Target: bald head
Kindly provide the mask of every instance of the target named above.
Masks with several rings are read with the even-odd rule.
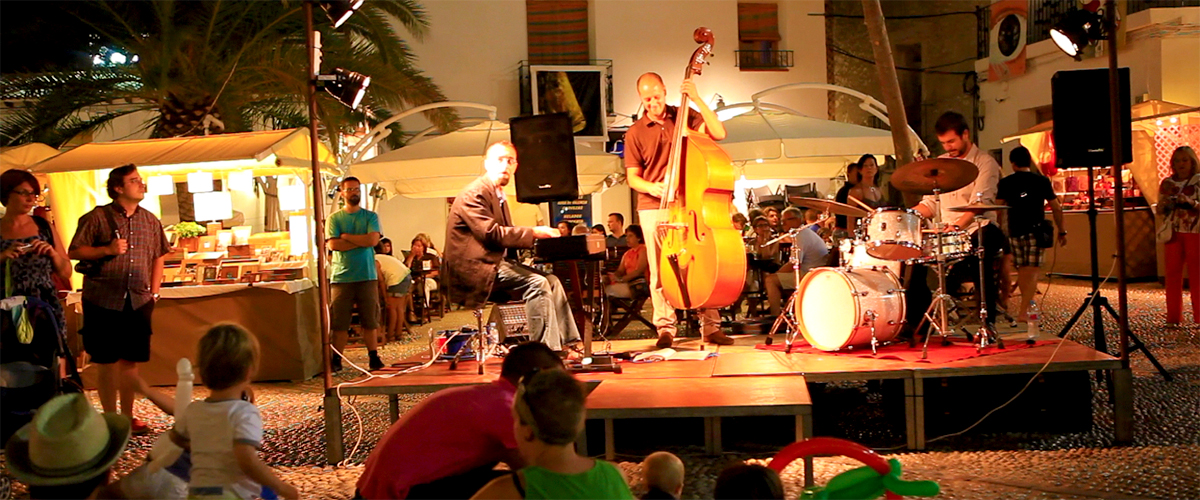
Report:
[[[684,466],[681,460],[672,453],[659,451],[649,455],[642,464],[645,483],[646,488],[655,487],[665,492],[673,494],[677,499],[682,493],[684,477]]]
[[[645,110],[646,115],[652,120],[657,122],[661,122],[665,114],[666,106],[666,90],[662,79],[657,73],[649,72],[641,75],[637,81],[637,89],[639,98]]]

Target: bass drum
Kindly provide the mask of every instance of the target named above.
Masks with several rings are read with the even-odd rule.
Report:
[[[796,301],[796,315],[802,334],[810,344],[820,350],[833,351],[862,346],[870,346],[873,326],[875,338],[880,342],[890,341],[898,335],[903,323],[905,311],[905,299],[898,278],[888,269],[854,268],[816,268],[809,271],[797,289],[800,299]]]

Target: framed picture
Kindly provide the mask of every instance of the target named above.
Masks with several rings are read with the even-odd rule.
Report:
[[[237,280],[239,277],[240,266],[236,264],[232,265],[225,265],[220,268],[219,273],[219,278],[223,280]]]
[[[568,66],[546,66],[532,65],[530,69],[530,89],[533,115],[565,112],[571,117],[574,136],[580,139],[600,141],[607,141],[607,84],[608,72],[605,66],[572,65]]]
[[[201,281],[206,282],[216,280],[218,277],[218,267],[210,265],[204,265],[197,267],[197,275],[201,277]]]

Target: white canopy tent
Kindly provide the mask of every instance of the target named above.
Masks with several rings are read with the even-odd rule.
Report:
[[[769,110],[747,104],[728,106],[723,109],[732,109],[739,106],[747,107],[746,112],[723,121],[728,136],[718,144],[741,166],[742,174],[749,180],[788,178],[833,178],[843,171],[846,165],[855,161],[863,154],[892,155],[894,150],[890,131],[820,119],[782,111]]]
[[[455,196],[468,184],[483,173],[482,159],[487,147],[494,142],[510,139],[509,126],[505,122],[490,120],[439,136],[427,139],[349,166],[349,175],[356,176],[362,183],[378,183],[387,190],[389,196],[402,195],[412,198],[442,198]],[[601,191],[623,173],[622,161],[619,157],[591,147],[575,144],[580,195]],[[514,185],[510,184],[508,188],[512,192]]]

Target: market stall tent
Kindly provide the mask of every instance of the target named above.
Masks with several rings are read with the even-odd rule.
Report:
[[[27,169],[31,166],[53,156],[58,155],[60,151],[48,145],[40,143],[29,143],[23,145],[4,148],[0,149],[0,171],[16,168],[19,169]]]
[[[492,143],[510,140],[509,125],[504,122],[490,120],[439,136],[429,138],[350,166],[349,173],[364,183],[377,183],[385,189],[389,196],[402,195],[411,198],[439,198],[454,197],[471,181],[483,174],[482,160],[487,147]],[[576,143],[575,147],[580,196],[601,191],[617,179],[624,171],[621,158],[598,149]],[[511,182],[508,188],[510,192],[515,188]]]
[[[73,235],[79,218],[99,202],[107,202],[104,186],[108,170],[131,163],[137,165],[142,176],[171,175],[178,181],[184,180],[189,172],[207,171],[216,174],[249,169],[256,176],[293,174],[307,180],[310,171],[309,132],[304,128],[282,130],[158,139],[88,143],[35,164],[29,170],[36,175],[46,175],[50,183],[49,201],[56,224],[57,236],[68,242]],[[322,142],[319,146],[319,158],[323,171],[332,176],[337,175],[335,156]]]

